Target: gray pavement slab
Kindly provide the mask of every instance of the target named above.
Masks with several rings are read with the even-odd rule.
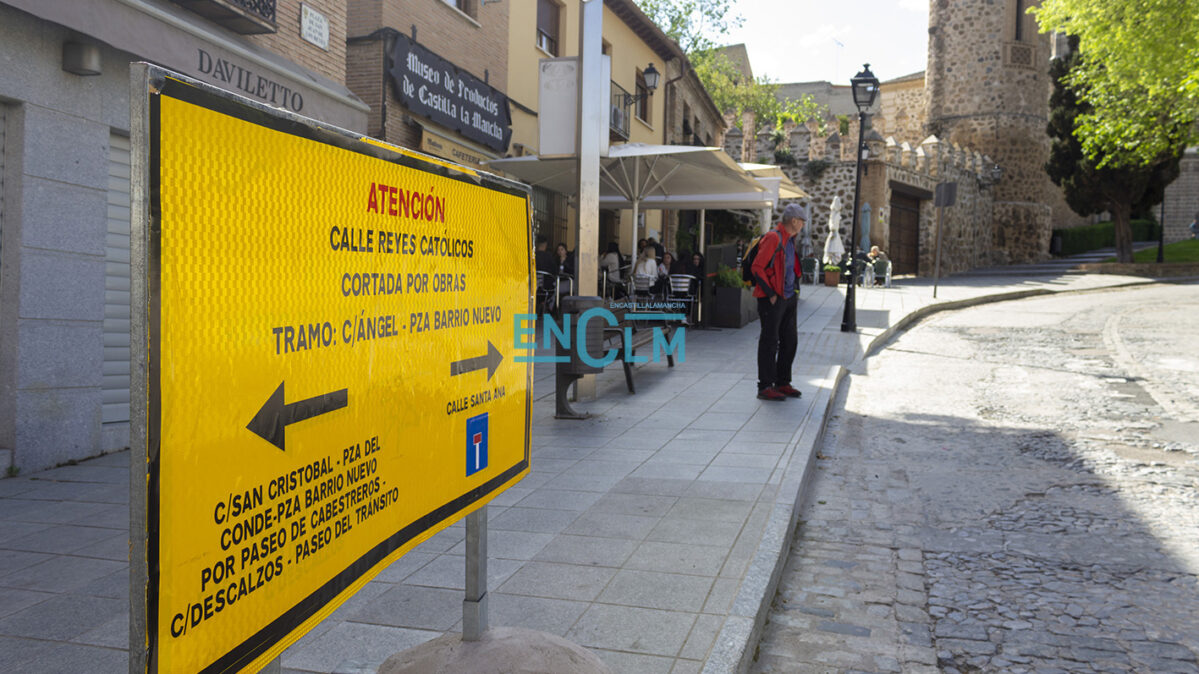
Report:
[[[616,672],[735,672],[752,654],[781,570],[814,452],[843,369],[852,366],[906,325],[933,311],[1050,292],[1083,291],[1146,283],[1146,279],[1032,269],[1025,275],[977,274],[941,279],[935,300],[929,279],[896,279],[894,288],[858,290],[858,332],[840,332],[845,287],[803,286],[801,293],[798,352],[792,375],[804,398],[775,403],[755,399],[757,324],[739,330],[688,330],[686,361],[672,368],[649,362],[636,369],[637,395],[626,393],[621,368],[611,367],[597,378],[598,398],[576,404],[595,416],[585,421],[555,420],[552,368],[535,369],[531,474],[489,505],[491,624],[526,627],[557,634],[592,649]],[[128,451],[32,475],[0,480],[0,671],[52,671],[126,672]],[[435,535],[383,571],[355,596],[282,654],[282,667],[293,672],[371,671],[391,653],[461,629],[464,527],[459,523]],[[804,604],[808,611],[795,611],[796,626],[848,640],[880,628],[867,614],[852,622],[833,621],[817,604]],[[888,672],[891,663],[866,653],[850,662],[829,665]],[[826,523],[847,533],[869,514],[845,500],[845,519]],[[865,540],[903,541],[903,531],[856,532]],[[830,572],[845,564],[871,564],[830,549]],[[901,625],[925,625],[915,608]],[[822,597],[852,590],[825,583]],[[969,536],[946,542],[946,548],[971,546]]]

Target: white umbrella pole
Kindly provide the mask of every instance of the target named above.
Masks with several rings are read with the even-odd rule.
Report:
[[[639,214],[639,201],[642,195],[639,191],[640,185],[640,162],[638,159],[634,164],[632,205],[634,232],[634,241],[645,237],[645,233],[641,229],[638,216]]]
[[[636,253],[636,244],[638,239],[643,237],[639,227],[639,200],[632,200],[632,214],[633,230],[634,234],[633,239],[633,248]]]

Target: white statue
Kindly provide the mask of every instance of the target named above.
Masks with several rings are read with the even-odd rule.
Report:
[[[842,205],[839,196],[835,196],[830,207],[829,228],[829,233],[824,246],[824,263],[829,264],[839,264],[845,251],[839,232]]]

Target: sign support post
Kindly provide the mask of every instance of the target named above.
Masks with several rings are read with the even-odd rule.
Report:
[[[465,595],[463,606],[463,641],[479,641],[489,628],[487,586],[487,506],[485,505],[466,516]]]
[[[132,674],[143,674],[147,671],[149,655],[148,648],[147,600],[146,581],[148,577],[148,487],[146,476],[149,449],[146,424],[134,422],[130,427],[131,466],[130,473],[130,646],[129,669]],[[133,139],[130,177],[132,233],[130,238],[131,296],[135,300],[148,297],[149,241],[145,224],[149,217],[149,144],[143,141],[150,133],[149,97],[142,95],[130,95],[130,132]],[[142,419],[147,412],[144,401],[148,398],[149,373],[148,368],[147,317],[144,312],[131,311],[131,411],[133,420]],[[150,86],[149,66],[135,62],[130,69],[130,92],[138,92]]]

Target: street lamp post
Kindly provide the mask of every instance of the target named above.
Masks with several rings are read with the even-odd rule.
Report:
[[[864,64],[864,69],[851,79],[852,91],[854,102],[859,111],[859,130],[855,179],[855,187],[847,279],[848,285],[841,332],[856,332],[855,290],[856,286],[855,269],[856,263],[855,254],[857,245],[861,183],[862,162],[867,149],[865,142],[865,128],[866,110],[872,106],[877,96],[880,81],[869,71],[869,64]]]
[[[660,78],[660,74],[651,62],[648,66],[642,73],[645,85],[646,93],[631,95],[627,93],[624,94],[623,102],[626,107],[630,106],[652,94],[657,88]]]

